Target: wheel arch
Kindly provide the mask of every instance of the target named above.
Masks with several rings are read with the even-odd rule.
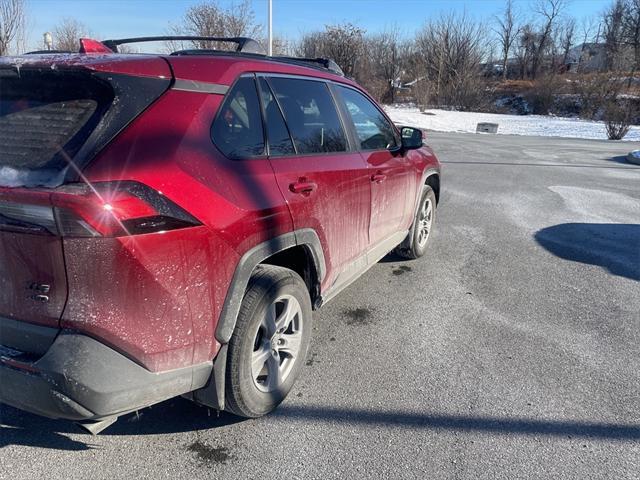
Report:
[[[430,186],[434,191],[436,198],[436,204],[440,203],[439,202],[440,194],[440,174],[436,171],[432,171],[428,173],[424,181],[424,185]]]
[[[320,285],[326,272],[326,266],[322,247],[317,233],[311,229],[302,229],[284,234],[257,245],[245,253],[239,261],[225,298],[225,302],[216,326],[215,335],[217,341],[224,345],[228,343],[233,333],[243,297],[252,274],[256,267],[261,264],[268,264],[286,267],[296,271],[303,279],[308,286],[313,303],[320,295]]]
[[[319,237],[313,229],[301,229],[277,237],[257,245],[245,253],[238,263],[225,298],[225,302],[216,327],[215,334],[216,340],[221,343],[221,347],[213,362],[212,372],[206,386],[192,392],[188,397],[197,403],[221,410],[225,410],[225,385],[227,362],[228,343],[234,331],[241,304],[251,276],[258,265],[266,263],[291,268],[299,273],[312,293],[317,289],[319,299],[320,286],[326,271],[325,259]]]

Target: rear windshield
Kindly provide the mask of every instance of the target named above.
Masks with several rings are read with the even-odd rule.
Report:
[[[69,159],[73,158],[94,129],[113,99],[113,91],[107,83],[86,74],[70,72],[63,73],[23,70],[12,75],[0,71],[0,169],[11,169],[19,172],[45,170],[56,171],[66,167]]]

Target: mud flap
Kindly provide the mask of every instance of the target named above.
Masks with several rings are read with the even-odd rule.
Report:
[[[221,345],[221,347],[213,363],[213,369],[208,382],[203,388],[192,392],[192,400],[199,404],[221,411],[225,409],[225,384],[227,357],[228,344]]]

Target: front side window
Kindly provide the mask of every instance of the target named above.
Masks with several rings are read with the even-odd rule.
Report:
[[[396,135],[393,128],[387,119],[373,103],[366,97],[355,90],[346,87],[338,86],[337,88],[347,108],[349,115],[353,121],[359,144],[360,150],[380,150],[389,149],[397,146],[397,142]]]
[[[264,139],[259,100],[254,80],[250,77],[243,77],[238,80],[225,99],[215,120],[212,127],[212,138],[217,147],[229,158],[236,159],[259,156],[264,154]]]
[[[277,77],[272,77],[269,81],[272,87],[283,112],[298,154],[304,154],[342,152],[347,150],[347,139],[334,102],[327,85],[323,82],[308,80]]]

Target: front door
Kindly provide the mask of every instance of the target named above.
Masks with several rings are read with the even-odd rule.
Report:
[[[371,249],[392,238],[406,228],[410,213],[409,200],[413,198],[412,185],[412,174],[407,161],[397,148],[400,141],[393,126],[382,112],[363,94],[352,88],[337,85],[335,89],[344,103],[347,115],[353,123],[359,150],[368,167],[372,194],[371,218],[369,229],[370,245]]]

